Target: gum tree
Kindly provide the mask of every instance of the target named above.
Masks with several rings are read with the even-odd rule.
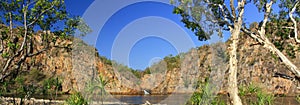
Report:
[[[276,20],[289,17],[293,24],[293,27],[287,27],[290,29],[294,30],[292,37],[291,36],[288,38],[293,38],[299,44],[297,24],[297,20],[294,18],[299,17],[299,0],[283,0],[279,3],[282,10],[278,13],[272,13],[272,7],[276,0],[216,0],[179,0],[177,1],[171,0],[171,3],[175,4],[176,8],[174,9],[174,13],[181,15],[182,21],[185,25],[188,28],[195,32],[195,35],[199,37],[197,38],[201,41],[210,39],[211,35],[218,31],[221,36],[223,31],[230,31],[231,37],[230,36],[231,43],[228,49],[229,49],[230,61],[229,77],[228,81],[229,85],[228,90],[232,104],[237,105],[241,105],[242,103],[240,97],[238,96],[237,77],[237,44],[239,41],[239,36],[241,32],[242,32],[248,35],[256,41],[262,46],[270,51],[279,57],[281,61],[285,64],[294,75],[299,78],[300,74],[298,67],[290,61],[288,57],[281,52],[270,40],[266,35],[266,28],[268,23],[271,19]],[[247,27],[248,24],[244,22],[245,18],[244,18],[245,6],[252,3],[258,8],[259,12],[264,13],[264,18],[260,22],[256,30],[250,30],[250,27]],[[279,27],[281,28],[285,26]]]
[[[27,58],[35,56],[40,54],[48,50],[53,47],[60,47],[59,45],[51,44],[49,43],[54,43],[59,38],[63,39],[72,34],[73,34],[75,29],[79,26],[80,20],[78,17],[70,17],[66,10],[64,0],[0,0],[0,12],[2,24],[0,30],[1,31],[0,38],[0,52],[2,61],[4,61],[0,67],[0,81],[2,81],[6,78],[10,76],[15,77],[18,73],[22,65],[23,65]],[[37,30],[41,30],[44,31],[40,34],[41,39],[37,48],[35,41],[35,37],[37,37]]]

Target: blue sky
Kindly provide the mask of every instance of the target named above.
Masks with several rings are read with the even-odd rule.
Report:
[[[162,17],[170,20],[175,23],[183,29],[188,35],[187,37],[191,38],[195,46],[200,46],[209,42],[202,42],[198,41],[196,36],[189,30],[184,27],[183,23],[180,22],[181,17],[178,15],[172,14],[173,6],[158,2],[153,2],[149,1],[147,2],[141,2],[129,5],[125,7],[114,13],[104,25],[100,31],[98,35],[97,40],[95,45],[101,55],[106,57],[110,59],[112,56],[112,47],[119,33],[124,30],[124,28],[133,22],[144,17],[154,16],[158,17]],[[120,62],[125,64],[132,68],[141,70],[145,68],[154,60],[161,59],[166,56],[171,54],[174,55],[180,53],[176,46],[171,42],[160,37],[154,37],[159,34],[154,35],[154,34],[149,37],[146,37],[135,42],[131,49],[129,54],[124,56],[128,56],[128,62]],[[65,0],[67,9],[71,14],[78,15],[82,16],[90,5],[92,4],[94,0],[86,0],[82,1],[78,0]],[[246,23],[249,23],[258,20],[262,19],[263,15],[258,13],[257,9],[252,5],[247,5],[245,13]],[[163,28],[154,30],[164,32],[169,28],[168,24],[164,29],[164,24],[160,24],[152,25],[147,26],[147,22],[144,26],[140,26],[135,28],[137,32],[133,31],[127,32],[126,36],[129,38],[134,37],[134,34],[138,32],[142,32],[153,29],[157,27],[161,27]],[[99,10],[99,14],[94,14],[95,18],[101,18],[102,13],[106,10]],[[229,33],[225,31],[225,38],[223,39],[228,39]],[[177,30],[176,28],[172,28],[169,30]],[[174,37],[178,37],[174,33],[172,33]],[[175,43],[185,43],[184,41],[180,42]],[[104,4],[109,6],[111,4]],[[252,15],[256,13],[258,15]],[[102,3],[107,3],[106,1]],[[113,3],[118,3],[117,1]],[[123,39],[126,40],[126,37]],[[126,44],[126,41],[123,42]],[[102,0],[107,1],[109,0]]]

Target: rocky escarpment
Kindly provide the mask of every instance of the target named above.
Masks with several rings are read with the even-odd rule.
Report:
[[[45,38],[43,34],[47,34],[48,38],[56,41],[50,41],[49,46],[53,46],[45,51],[34,56],[29,57],[25,59],[25,62],[21,66],[20,70],[16,70],[10,69],[7,71],[11,71],[13,75],[5,80],[3,84],[1,83],[0,87],[1,93],[7,94],[11,94],[15,91],[21,92],[19,88],[28,88],[33,87],[37,95],[38,94],[47,94],[45,89],[53,90],[54,88],[64,94],[73,93],[77,91],[85,91],[91,81],[98,79],[100,74],[104,78],[110,82],[106,87],[108,92],[129,93],[135,94],[138,93],[136,90],[122,86],[121,82],[119,80],[116,75],[113,71],[112,66],[107,64],[99,59],[102,59],[98,54],[97,50],[93,47],[86,44],[80,39],[71,37],[67,38],[63,38],[53,34],[55,33],[38,31],[32,35],[33,53],[37,52],[37,50],[45,48],[45,46],[41,43],[43,38]],[[0,66],[3,67],[7,58],[6,59],[1,52],[0,61],[1,61]],[[1,26],[0,32],[4,30],[1,28],[6,28],[5,26]],[[22,40],[22,36],[17,36],[21,42]],[[18,29],[14,29],[14,33],[18,33]],[[4,46],[7,46],[7,42],[3,41]],[[21,58],[16,58],[13,62],[18,60]],[[54,80],[51,84],[49,80]],[[62,85],[60,86],[51,86],[53,85]],[[122,82],[126,82],[126,80],[122,80]],[[119,91],[112,91],[117,89]]]
[[[295,95],[299,93],[299,88],[300,86],[298,77],[297,79],[280,60],[277,56],[271,53],[271,52],[264,48],[252,39],[245,35],[242,35],[242,41],[240,41],[238,51],[238,83],[239,87],[247,87],[251,85],[254,85],[261,88],[266,92],[276,94]],[[161,83],[157,87],[150,89],[155,93],[163,93],[182,92],[178,90],[186,90],[179,88],[184,88],[188,89],[190,87],[195,88],[191,82],[195,77],[197,75],[186,75],[191,70],[197,69],[198,83],[204,83],[205,81],[209,81],[209,83],[216,87],[218,93],[226,93],[228,82],[227,84],[228,72],[228,59],[229,59],[227,54],[228,50],[220,47],[222,45],[223,46],[229,45],[230,41],[227,41],[226,44],[217,45],[218,47],[214,45],[200,47],[196,50],[194,49],[185,54],[190,55],[192,54],[197,55],[198,59],[182,60],[181,59],[181,66],[167,71]],[[300,67],[300,55],[299,46],[295,46],[293,52],[294,50],[294,56],[289,56],[288,51],[283,50],[284,54],[298,67]],[[146,75],[143,79],[145,83],[150,77]],[[218,48],[222,52],[224,56],[220,58],[220,52],[218,52]],[[194,66],[196,65],[191,62],[198,62],[196,69]],[[293,40],[287,40],[288,42],[293,43]],[[182,77],[183,73],[186,77]],[[153,78],[160,78],[158,77],[151,77]],[[183,66],[186,64],[188,66]],[[182,63],[187,62],[184,64]]]
[[[69,49],[61,48],[54,48],[48,51],[33,58],[32,60],[35,60],[35,62],[40,63],[41,67],[40,70],[44,72],[45,74],[61,78],[62,82],[62,91],[72,93],[78,91],[85,92],[88,87],[88,84],[92,81],[98,81],[100,74],[103,79],[109,83],[105,87],[107,92],[118,94],[137,94],[140,90],[127,87],[121,84],[126,83],[130,83],[130,80],[123,79],[125,80],[120,81],[119,74],[115,73],[111,65],[104,63],[100,58],[96,49],[93,47],[86,44],[81,40],[76,38],[72,40],[65,40],[57,43],[68,43]]]
[[[61,47],[54,47],[38,55],[26,59],[26,63],[22,67],[20,72],[31,75],[31,71],[37,71],[43,76],[33,76],[25,78],[25,83],[28,84],[36,83],[36,85],[42,85],[43,78],[58,77],[61,81],[61,91],[64,93],[71,93],[77,91],[86,91],[91,81],[97,81],[100,75],[109,84],[105,85],[105,90],[110,93],[117,94],[142,94],[142,90],[149,90],[154,94],[167,94],[175,92],[180,93],[192,92],[198,88],[201,88],[200,83],[204,83],[208,81],[215,88],[218,93],[226,92],[228,73],[228,57],[226,47],[230,42],[207,45],[192,49],[188,52],[173,56],[164,58],[164,60],[150,67],[150,73],[141,73],[140,78],[133,74],[128,67],[121,66],[99,56],[97,50],[93,47],[86,44],[81,40],[76,38],[64,39],[56,37],[56,42],[50,43],[53,45],[58,45]],[[242,42],[240,40],[238,51],[238,82],[239,86],[249,86],[250,84],[254,84],[264,89],[265,91],[276,94],[289,94],[291,95],[299,93],[298,87],[300,86],[299,82],[289,70],[277,57],[250,38],[245,35],[241,35]],[[300,55],[299,46],[294,46],[294,56],[287,56],[300,68]],[[38,44],[41,38],[39,32],[34,36],[37,49],[40,49]],[[287,55],[290,53],[283,48],[283,52]],[[294,42],[291,40],[286,40],[292,43]],[[4,60],[2,57],[0,60]]]

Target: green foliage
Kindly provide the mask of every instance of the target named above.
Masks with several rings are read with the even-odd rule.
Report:
[[[293,29],[287,28],[282,28],[285,27],[293,27],[292,21],[291,23],[288,19],[284,19],[278,20],[274,19],[269,22],[266,28],[266,33],[274,36],[270,37],[272,42],[278,50],[285,52],[286,52],[287,56],[288,56],[293,59],[296,58],[296,54],[295,56],[297,49],[295,47],[296,45],[290,42],[291,37],[294,37]],[[278,58],[272,57],[276,59]],[[271,38],[274,37],[276,38]]]
[[[61,79],[57,78],[46,78],[46,74],[45,76],[41,71],[36,69],[37,68],[32,68],[31,70],[27,72],[24,71],[18,74],[16,78],[12,79],[13,80],[7,79],[0,83],[0,90],[2,94],[7,95],[12,95],[12,94],[21,98],[24,98],[25,96],[28,98],[29,98],[33,95],[39,95],[41,94],[46,95],[50,95],[53,99],[52,94],[56,94],[61,91],[62,88]]]
[[[112,65],[112,61],[107,58],[103,56],[99,56],[101,61],[105,64],[108,65]]]
[[[256,100],[254,101],[251,99],[247,100],[251,103],[249,104],[262,105],[269,105],[273,104],[273,102],[275,98],[272,94],[264,93],[266,92],[262,91],[262,89],[258,87],[251,83],[248,87],[242,86],[239,87],[239,94],[240,96],[244,96],[248,95],[255,96],[256,98]]]
[[[249,93],[253,94],[254,93],[259,92],[257,91],[261,91],[261,89],[253,84],[254,83],[251,83],[248,88]]]
[[[79,92],[77,92],[73,94],[65,101],[64,105],[88,105],[88,103],[84,98]]]
[[[274,58],[277,62],[279,59],[275,54],[271,54],[272,58]]]
[[[45,95],[49,94],[52,95],[53,93],[57,93],[56,92],[61,90],[62,88],[62,82],[57,76],[56,78],[52,77],[52,78],[45,79],[43,82],[43,88],[42,93]]]
[[[41,71],[35,68],[34,68],[30,70],[28,78],[32,79],[32,81],[34,81],[38,82],[39,80],[43,80],[45,77],[45,75],[41,73]]]
[[[226,103],[223,99],[222,101],[222,98],[216,97],[216,98],[212,100],[211,105],[226,105]]]
[[[278,41],[274,41],[274,44],[277,49],[281,51],[285,48],[283,48],[283,43]]]
[[[5,52],[0,55],[4,58],[5,58],[9,57],[9,53]]]
[[[200,92],[195,92],[194,94],[193,92],[192,98],[191,96],[190,101],[192,105],[196,105],[201,103],[201,98],[203,94]]]
[[[167,69],[169,70],[173,70],[175,68],[180,68],[181,65],[180,56],[178,55],[175,56],[170,55],[166,56],[163,60],[167,63]]]
[[[31,95],[35,94],[36,90],[37,87],[32,84],[25,84],[25,80],[24,76],[21,75],[21,76],[16,77],[14,81],[15,83],[15,88],[14,92],[18,97],[23,98],[30,98],[31,96]]]
[[[273,104],[274,99],[275,99],[273,95],[272,94],[268,94],[261,91],[260,90],[257,94],[257,105],[269,105]]]
[[[239,86],[239,95],[243,96],[247,95],[251,95],[255,94],[260,91],[260,88],[251,83],[250,83],[248,87],[244,86]]]
[[[288,43],[286,50],[286,51],[289,57],[290,56],[292,58],[296,58],[294,47],[293,45],[289,44]]]
[[[292,10],[290,9],[294,6],[295,2],[300,2],[297,0],[279,0],[282,2],[279,3],[280,11],[279,15],[279,19],[286,19],[288,16],[288,11],[286,10]],[[298,9],[296,9],[295,13],[298,15],[300,15],[300,10]],[[299,8],[300,7],[299,4],[297,8]]]
[[[8,82],[3,82],[2,86],[1,84],[0,87],[1,85],[0,90],[0,96],[2,96],[2,95],[7,93],[9,89],[8,86]]]
[[[4,65],[0,74],[1,80],[13,76],[14,79],[18,75],[18,71],[25,62],[27,57],[31,57],[40,54],[54,46],[51,42],[55,43],[58,38],[63,40],[73,35],[76,29],[83,33],[81,36],[91,32],[90,28],[85,24],[84,20],[79,17],[73,17],[67,13],[65,5],[64,0],[53,0],[49,1],[45,0],[0,0],[0,7],[1,33],[0,37],[3,42],[3,49],[1,52],[1,56],[4,58],[9,58],[2,61],[8,65]],[[34,41],[36,37],[35,36],[41,37],[39,48],[35,48],[37,46]],[[3,74],[9,74],[13,73],[14,72],[17,74],[6,76]],[[39,32],[40,29],[44,32]],[[52,31],[49,34],[50,29]],[[3,68],[7,66],[9,68]],[[3,75],[6,78],[2,78]]]
[[[205,97],[206,92],[194,92],[190,99],[186,104],[189,105],[226,105],[226,102],[219,97]],[[208,101],[210,102],[207,102]]]
[[[22,0],[10,1],[4,0],[0,2],[0,7],[2,7],[0,14],[5,16],[1,18],[6,21],[4,23],[8,24],[10,20],[10,15],[12,15],[13,22],[16,23],[20,23],[14,25],[18,25],[23,26],[24,22],[23,17],[24,14],[28,15],[26,17],[28,28],[32,29],[37,27],[43,30],[48,30],[53,29],[57,30],[60,28],[53,28],[58,26],[54,25],[59,22],[63,23],[67,21],[69,19],[68,16],[65,5],[64,4],[64,0],[57,0],[47,1],[43,0],[31,1],[27,0],[21,1]],[[68,33],[67,31],[64,32]]]
[[[186,104],[189,105],[226,105],[225,101],[221,98],[217,96],[213,96],[213,92],[212,94],[213,89],[212,88],[208,82],[208,78],[206,78],[204,83],[200,83],[198,84],[199,86],[200,91],[194,92],[190,99]]]
[[[144,70],[144,74],[151,74],[150,68],[148,67]]]
[[[297,95],[296,98],[297,102],[300,103],[300,95]]]
[[[181,15],[182,19],[181,22],[183,22],[187,28],[193,31],[196,36],[198,36],[198,40],[203,41],[210,39],[210,35],[206,33],[205,32],[202,28],[197,22],[191,21],[190,20],[191,17],[190,17],[188,13],[183,10],[182,8],[176,7],[175,7],[173,11],[174,15],[175,14]]]
[[[84,21],[81,17],[73,17],[75,18],[70,18],[66,23],[67,27],[68,26],[70,27],[64,29],[68,31],[66,32],[70,32],[74,31],[72,29],[73,27],[79,30],[79,32],[82,32],[78,34],[80,35],[78,36],[84,36],[89,33],[93,31],[90,29],[90,28]]]
[[[134,77],[141,78],[142,76],[142,72],[138,70],[133,70],[132,68],[131,72],[136,76]]]
[[[105,87],[109,82],[109,80],[105,79],[104,76],[103,77],[100,73],[99,78],[96,79],[96,81],[91,81],[88,83],[86,89],[85,87],[85,91],[87,94],[87,101],[91,101],[91,98],[93,98],[93,95],[100,95],[100,97],[103,105],[103,101],[105,97],[106,93]]]
[[[241,96],[245,96],[247,93],[247,88],[244,86],[239,86],[239,95]]]

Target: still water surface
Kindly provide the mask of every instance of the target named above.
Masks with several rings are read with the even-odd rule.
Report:
[[[181,105],[185,103],[190,97],[190,94],[173,94],[171,95],[113,95],[113,96],[116,100],[124,103],[133,104],[142,104],[146,103],[146,101],[150,102],[151,104],[155,104],[160,103],[160,104],[177,105]]]

